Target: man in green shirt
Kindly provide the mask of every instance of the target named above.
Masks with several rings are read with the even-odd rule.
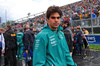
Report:
[[[24,59],[23,56],[23,47],[24,49],[23,40],[23,29],[19,29],[21,30],[18,32],[16,36],[17,36],[17,59],[23,60]]]
[[[61,32],[62,28],[63,27],[59,26],[60,24],[62,13],[62,12],[58,6],[50,6],[47,10],[46,14],[46,18],[48,22],[48,24],[44,26],[43,30],[39,33],[38,34],[35,39],[33,51],[33,66],[77,66],[74,62],[71,56],[70,55],[69,48],[68,48],[66,40],[64,35],[62,31]]]

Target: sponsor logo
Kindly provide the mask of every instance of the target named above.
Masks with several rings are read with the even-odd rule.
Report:
[[[16,36],[16,34],[11,34],[11,36]]]
[[[57,41],[55,39],[55,35],[51,36],[50,37],[50,41],[52,46],[56,46],[57,45]]]
[[[97,41],[96,40],[95,37],[88,37],[87,36],[88,42],[92,43]]]
[[[60,38],[63,39],[63,36],[61,35],[60,34]]]

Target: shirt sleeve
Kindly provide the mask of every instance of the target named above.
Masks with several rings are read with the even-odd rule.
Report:
[[[24,38],[23,42],[25,47],[25,50],[28,50],[29,39],[30,39],[28,35],[29,34],[24,34],[24,36],[23,40]]]
[[[2,51],[5,51],[5,42],[3,34],[1,34],[2,40]]]
[[[46,57],[46,48],[44,39],[38,36],[37,38],[36,36],[36,38],[33,45],[34,45],[33,48],[33,66],[44,66],[45,65]]]

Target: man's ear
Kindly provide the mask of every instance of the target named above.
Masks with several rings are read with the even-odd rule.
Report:
[[[48,21],[49,20],[46,16],[46,20]]]
[[[49,20],[47,17],[46,19],[47,23]]]

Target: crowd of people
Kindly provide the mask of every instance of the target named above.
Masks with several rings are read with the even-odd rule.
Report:
[[[63,21],[67,20],[70,21],[71,19],[74,20],[78,20],[91,18],[91,6],[89,0],[82,0],[84,1],[80,1],[70,4],[60,7],[61,11],[62,9],[63,15],[63,16],[61,20],[65,20]],[[41,29],[44,25],[44,24],[48,24],[47,23],[45,16],[45,13],[40,14],[42,15],[36,16],[35,17],[24,22],[13,26],[11,27],[16,28],[20,28],[24,26],[26,24],[30,24],[30,26],[32,26],[37,30]],[[91,0],[92,6],[92,18],[95,18],[100,17],[100,0]],[[40,26],[41,25],[43,26]]]
[[[60,25],[61,19],[62,14],[63,14],[61,10],[58,6],[50,6],[47,10],[46,14],[46,18],[48,22],[43,28],[38,31],[34,30],[36,29],[29,25],[28,24],[24,25],[24,28],[17,31],[17,29],[14,29],[14,31],[10,25],[8,25],[5,27],[6,31],[5,32],[3,28],[0,28],[0,56],[2,52],[4,55],[5,62],[5,66],[9,65],[12,66],[17,66],[16,62],[20,60],[21,60],[25,59],[28,66],[61,66],[77,66],[76,62],[75,64],[72,57],[74,51],[76,55],[83,55],[83,51],[82,50],[83,46],[83,42],[84,40],[85,48],[87,48],[88,44],[86,39],[84,35],[89,35],[89,33],[84,27],[83,31],[82,31],[80,26],[77,26],[76,29],[70,26],[70,22],[67,20],[63,20],[62,25]],[[1,55],[0,57],[0,62],[1,60]],[[1,66],[1,62],[0,64]]]
[[[88,29],[87,31],[84,27],[83,29],[79,26],[75,27],[71,26],[69,21],[67,20],[65,21],[64,21],[62,25],[64,34],[69,48],[71,56],[73,55],[71,54],[76,55],[84,55],[83,48],[83,44],[85,47],[85,49],[89,47],[88,44],[88,42],[86,36],[90,35],[89,34]]]
[[[72,20],[77,20],[86,19],[91,17],[91,7],[90,2],[80,1],[78,2],[76,2],[76,3],[63,6],[61,8],[63,12],[65,20],[68,18],[71,18],[72,17]],[[91,1],[92,5],[92,14],[93,12],[92,17],[93,18],[95,18],[99,16],[100,12],[100,1],[98,0],[91,0],[92,2]],[[72,16],[70,15],[72,14]],[[87,1],[88,1],[89,0],[87,0]],[[71,11],[71,14],[70,13]]]

